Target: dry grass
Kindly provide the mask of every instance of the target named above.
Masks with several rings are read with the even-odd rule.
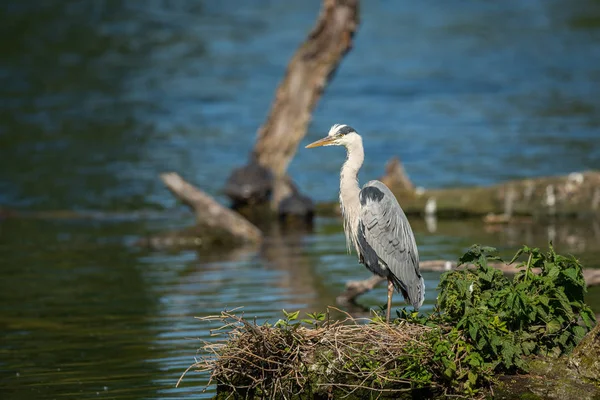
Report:
[[[430,328],[404,322],[394,325],[363,319],[354,319],[349,316],[343,321],[331,321],[327,318],[315,327],[307,327],[303,324],[279,326],[258,325],[234,314],[235,310],[230,312],[225,311],[218,315],[200,318],[204,321],[221,323],[221,327],[211,332],[211,336],[221,336],[222,340],[204,342],[200,350],[201,356],[186,372],[193,370],[210,373],[210,384],[215,383],[229,393],[251,397],[255,395],[265,398],[290,398],[294,396],[307,397],[316,394],[327,397],[346,395],[384,397],[393,393],[395,398],[403,392],[408,392],[419,386],[418,379],[406,369],[413,365],[422,366],[417,360],[430,358],[432,354],[423,336]]]

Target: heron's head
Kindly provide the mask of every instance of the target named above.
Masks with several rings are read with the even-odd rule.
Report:
[[[354,128],[347,125],[341,124],[334,124],[330,129],[327,136],[310,144],[305,147],[308,148],[312,148],[316,147],[325,146],[339,145],[347,147],[351,145],[360,141],[360,137]]]

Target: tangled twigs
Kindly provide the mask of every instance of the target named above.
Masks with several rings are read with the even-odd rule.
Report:
[[[421,338],[431,328],[405,322],[390,326],[377,320],[355,319],[348,316],[345,320],[332,322],[324,318],[309,323],[296,321],[297,314],[291,314],[274,324],[256,325],[230,311],[224,311],[219,315],[200,318],[204,322],[219,323],[220,327],[211,331],[211,336],[226,335],[226,341],[212,342],[204,341],[199,359],[183,375],[189,371],[210,372],[210,382],[216,382],[219,387],[228,387],[231,392],[246,396],[256,394],[268,398],[288,398],[294,395],[305,394],[329,393],[330,389],[349,395],[377,390],[381,393],[397,393],[409,391],[416,381],[404,376],[406,365],[412,361],[411,349],[422,348],[419,354],[428,354],[427,345]]]
[[[402,309],[398,311],[398,319],[388,325],[377,312],[369,319],[355,319],[348,315],[341,321],[331,321],[326,313],[307,313],[303,319],[298,312],[283,311],[284,317],[273,324],[266,322],[261,325],[236,314],[234,310],[200,319],[217,326],[210,335],[223,337],[216,341],[204,342],[200,357],[190,369],[210,374],[209,382],[217,383],[217,398],[305,399],[326,398],[393,398],[400,399],[441,397],[483,398],[492,391],[492,385],[504,385],[497,377],[533,372],[536,364],[538,378],[531,379],[528,390],[534,393],[540,377],[549,373],[538,364],[549,355],[563,354],[559,376],[570,374],[566,384],[578,388],[582,400],[598,395],[597,387],[591,383],[581,383],[580,375],[596,377],[598,327],[592,311],[583,301],[586,283],[581,265],[574,257],[557,255],[551,245],[547,253],[524,245],[508,265],[519,259],[527,260],[518,264],[516,277],[509,279],[493,264],[499,261],[496,249],[475,244],[458,261],[468,267],[442,275],[436,308],[432,314],[424,315]],[[569,360],[567,354],[574,348],[577,356]],[[563,394],[562,383],[552,389]],[[577,345],[585,336],[583,348]]]

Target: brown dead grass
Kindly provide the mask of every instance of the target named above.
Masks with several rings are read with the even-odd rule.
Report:
[[[301,325],[278,327],[257,324],[234,314],[235,310],[198,319],[206,322],[219,323],[221,328],[211,331],[211,336],[222,337],[219,341],[204,341],[198,360],[184,374],[191,370],[210,373],[209,385],[214,382],[221,387],[228,387],[228,392],[251,397],[254,393],[266,398],[289,398],[299,395],[343,393],[348,396],[369,392],[377,397],[392,393],[396,396],[415,388],[415,380],[406,377],[405,368],[409,359],[417,357],[431,357],[431,352],[422,337],[430,328],[403,322],[391,325],[366,319],[353,319],[349,315],[342,321],[331,321],[327,318],[314,328]]]

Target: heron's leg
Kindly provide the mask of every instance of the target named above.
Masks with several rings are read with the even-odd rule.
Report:
[[[392,280],[388,278],[388,284],[387,303],[386,322],[389,323],[390,321],[391,307],[392,303],[392,299],[394,287]]]

